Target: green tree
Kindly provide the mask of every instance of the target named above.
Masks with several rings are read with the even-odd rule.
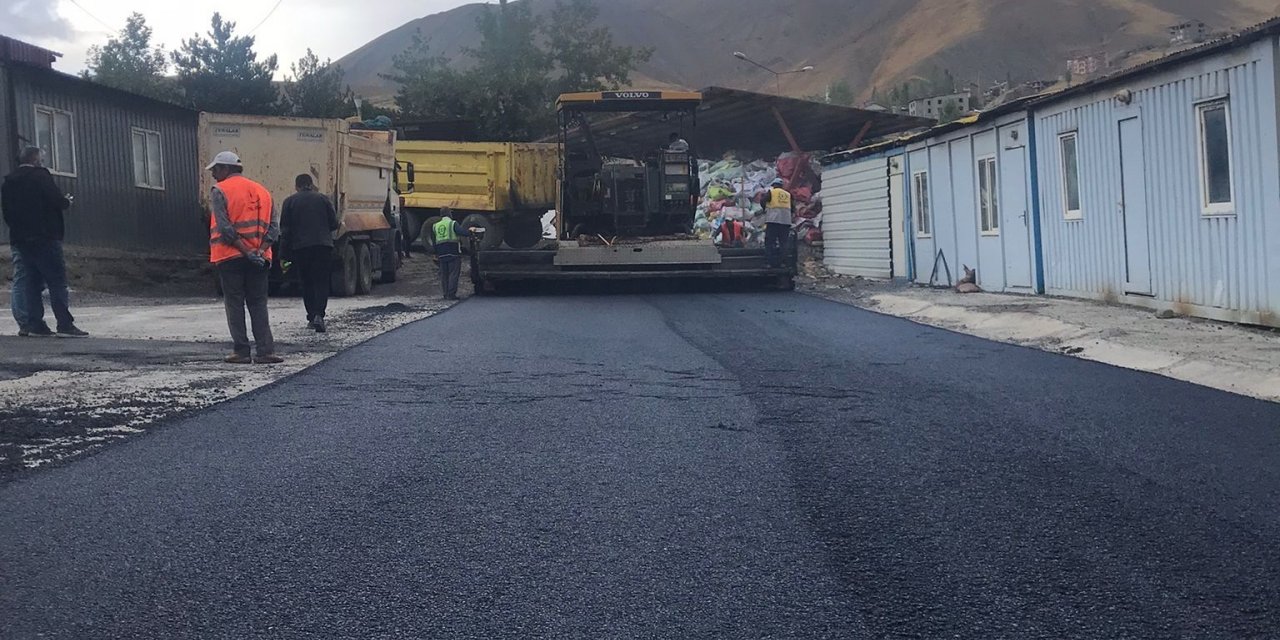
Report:
[[[943,108],[939,115],[939,123],[945,123],[952,122],[958,119],[964,115],[961,111],[959,104],[953,101],[949,101]]]
[[[560,75],[556,84],[556,93],[610,90],[617,89],[630,83],[630,75],[639,65],[649,61],[653,52],[652,48],[638,49],[614,45],[611,31],[606,27],[595,25],[600,9],[590,0],[557,0],[544,30],[548,52]]]
[[[292,75],[283,88],[282,110],[285,114],[300,117],[338,118],[352,116],[355,112],[352,92],[343,86],[344,72],[341,66],[327,59],[322,63],[309,47],[305,55],[291,66]]]
[[[593,27],[598,11],[588,0],[559,0],[546,24],[533,13],[528,2],[512,4],[502,0],[497,7],[486,6],[476,21],[480,38],[476,46],[462,51],[470,63],[461,71],[451,66],[451,61],[431,50],[428,42],[418,35],[410,48],[393,60],[393,73],[386,76],[400,85],[395,102],[404,118],[459,118],[474,121],[481,139],[525,141],[540,138],[555,131],[554,99],[559,92],[609,89],[626,85],[635,66],[649,57],[649,51],[616,46],[608,29]]]
[[[856,96],[852,88],[846,80],[841,80],[830,86],[828,93],[828,102],[832,104],[847,106],[851,106],[855,103]]]
[[[213,13],[210,29],[206,37],[197,34],[183,42],[179,50],[172,53],[172,60],[178,72],[178,80],[186,94],[187,101],[195,108],[206,111],[247,114],[269,114],[277,112],[280,97],[272,79],[279,64],[274,54],[259,62],[253,47],[255,40],[252,36],[234,36],[235,23],[223,20],[219,13]]]
[[[153,31],[142,14],[134,12],[128,17],[125,26],[116,37],[110,38],[105,45],[94,45],[88,49],[87,69],[82,75],[87,78],[112,87],[162,100],[175,101],[179,98],[177,88],[164,76],[168,67],[167,54],[161,46],[152,44]]]

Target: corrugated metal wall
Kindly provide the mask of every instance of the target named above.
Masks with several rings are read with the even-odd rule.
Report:
[[[67,215],[67,244],[82,246],[194,254],[207,249],[207,228],[201,218],[198,188],[201,167],[197,149],[197,116],[195,112],[146,100],[50,71],[11,67],[14,85],[19,145],[35,143],[34,106],[38,104],[72,113],[77,177],[54,177],[61,187],[75,196],[75,204]],[[131,139],[133,126],[161,133],[165,190],[135,187]]]
[[[1038,109],[1036,127],[1046,283],[1049,293],[1135,302],[1220,319],[1275,325],[1280,315],[1280,237],[1280,138],[1277,134],[1277,73],[1274,38],[1129,82],[1133,104],[1125,106],[1116,99],[1118,86]],[[1136,116],[1141,122],[1151,277],[1151,297],[1127,295],[1126,242],[1122,191],[1119,122]],[[1232,215],[1208,216],[1202,213],[1197,104],[1217,98],[1229,98],[1232,178],[1235,206]],[[1059,134],[1078,131],[1082,220],[1065,220]]]
[[[889,279],[892,275],[890,220],[889,161],[886,157],[859,162],[825,171],[823,177],[823,217],[824,263],[836,273],[877,279]]]

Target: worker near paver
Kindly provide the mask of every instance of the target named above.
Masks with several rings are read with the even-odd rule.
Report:
[[[19,328],[19,336],[41,337],[55,335],[45,322],[42,292],[46,286],[49,290],[51,306],[57,321],[56,336],[83,337],[89,334],[76,327],[69,309],[69,289],[62,243],[65,229],[64,213],[71,205],[71,199],[59,190],[48,169],[43,166],[43,153],[38,147],[27,147],[21,153],[18,167],[6,177],[0,191],[0,208],[9,230],[14,269],[11,309]]]
[[[765,248],[767,261],[771,268],[780,268],[785,244],[790,232],[794,215],[794,202],[791,194],[783,188],[785,181],[781,178],[777,178],[772,181],[771,188],[763,193],[762,203],[765,208]]]
[[[471,229],[465,228],[453,219],[453,212],[448,206],[440,209],[441,220],[433,225],[431,238],[433,250],[438,260],[443,297],[447,300],[457,300],[457,291],[461,269],[460,237],[470,237],[474,234]]]
[[[678,132],[672,132],[669,137],[669,143],[667,149],[670,152],[687,152],[690,150],[690,146],[688,142],[682,138]]]
[[[214,264],[222,286],[228,325],[235,351],[225,361],[234,364],[276,364],[284,361],[276,354],[268,316],[268,279],[272,256],[272,246],[279,234],[279,219],[269,191],[261,185],[244,177],[241,159],[234,152],[224,151],[217,154],[207,168],[217,183],[211,188],[210,261]],[[246,305],[251,319],[257,357],[252,357],[245,321]]]
[[[295,193],[286,198],[281,208],[281,222],[282,246],[294,266],[299,270],[303,299],[309,327],[320,333],[326,332],[325,319],[329,297],[334,232],[340,228],[341,224],[332,201],[317,190],[311,175],[302,173],[295,178]]]
[[[742,221],[731,218],[725,218],[718,229],[717,238],[718,242],[721,247],[732,248],[741,248],[745,246],[745,237],[746,229],[745,225]]]

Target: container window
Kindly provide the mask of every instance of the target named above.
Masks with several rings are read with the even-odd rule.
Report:
[[[1229,103],[1226,99],[1198,105],[1200,138],[1201,182],[1203,198],[1203,209],[1206,214],[1234,213],[1231,156],[1230,123]]]
[[[1078,137],[1075,132],[1060,136],[1061,161],[1062,179],[1064,198],[1064,218],[1073,220],[1082,218],[1079,179]]]
[[[932,231],[931,226],[931,216],[928,177],[927,172],[920,172],[913,175],[913,203],[917,221],[917,235],[921,237],[929,237]]]
[[[132,132],[132,144],[135,185],[142,188],[159,189],[164,190],[164,179],[161,137],[159,133],[142,129],[134,128]]]
[[[52,173],[69,176],[76,176],[74,133],[72,113],[43,106],[35,105],[36,145],[45,152],[45,165]]]
[[[994,157],[979,159],[978,164],[979,202],[981,231],[985,234],[999,234],[999,214],[997,168],[997,163]]]

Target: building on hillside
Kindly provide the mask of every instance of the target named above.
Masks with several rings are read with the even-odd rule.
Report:
[[[1073,81],[1079,81],[1095,77],[1105,72],[1110,66],[1109,56],[1104,52],[1091,51],[1087,52],[1078,52],[1072,55],[1066,62],[1067,71]]]
[[[900,192],[903,202],[901,232],[909,246],[908,277],[918,283],[954,281],[963,264],[976,268],[979,286],[992,291],[1033,292],[1118,302],[1225,321],[1280,326],[1280,202],[1280,22],[1279,18],[1240,33],[1054,93],[1031,96],[952,123],[883,144],[827,156],[828,172],[898,154],[903,178],[860,187],[867,193]],[[845,209],[880,206],[883,213],[857,212],[863,218],[892,219],[893,205],[826,203],[825,216],[840,216]],[[826,250],[840,252],[839,242],[828,241]]]
[[[1208,27],[1204,22],[1196,20],[1188,21],[1169,27],[1168,31],[1170,35],[1170,45],[1175,46],[1204,42],[1208,36]]]
[[[76,197],[67,217],[67,245],[121,250],[195,254],[207,248],[207,229],[200,210],[199,177],[202,166],[197,155],[197,112],[111,88],[54,70],[53,65],[60,54],[0,35],[0,175],[11,172],[22,147],[33,145],[45,150],[47,164],[60,188]],[[8,243],[7,228],[0,224],[0,243]]]
[[[968,91],[954,93],[922,98],[910,101],[908,105],[908,115],[938,120],[950,108],[954,108],[956,113],[963,114],[971,112],[972,94]]]

